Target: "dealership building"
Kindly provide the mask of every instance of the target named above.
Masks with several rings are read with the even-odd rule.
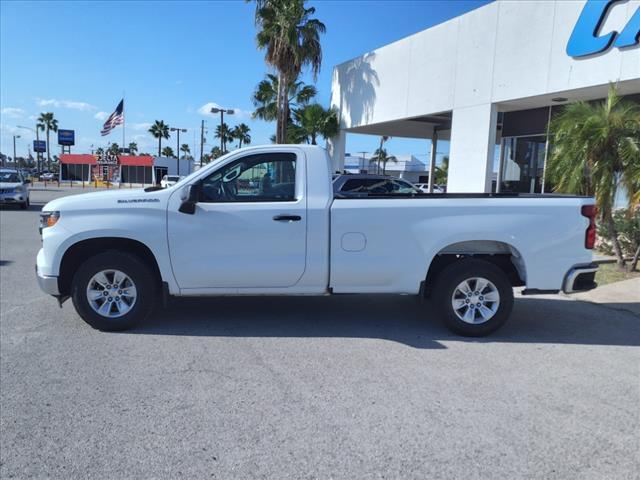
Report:
[[[185,176],[193,172],[193,158],[183,158],[179,160],[171,157],[156,157],[144,155],[117,155],[106,153],[102,154],[61,154],[60,159],[59,181],[79,181],[90,182],[95,181],[128,184],[158,184],[164,175],[178,175]]]
[[[339,111],[341,131],[329,144],[334,170],[345,168],[346,136],[352,133],[431,140],[431,162],[433,166],[438,141],[450,141],[448,192],[483,192],[498,191],[545,192],[545,164],[549,154],[548,124],[553,115],[568,103],[580,100],[595,101],[605,99],[610,83],[615,83],[620,94],[631,100],[640,102],[640,0],[536,0],[504,1],[499,0],[334,67],[331,104]]]

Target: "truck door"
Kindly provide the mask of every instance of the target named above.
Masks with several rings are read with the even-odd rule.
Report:
[[[250,154],[225,164],[200,180],[201,191],[194,215],[179,212],[180,192],[172,195],[168,212],[168,239],[173,272],[181,289],[225,288],[254,288],[287,287],[295,285],[304,273],[306,260],[306,213],[305,177],[306,161],[303,153],[295,151],[271,152]]]

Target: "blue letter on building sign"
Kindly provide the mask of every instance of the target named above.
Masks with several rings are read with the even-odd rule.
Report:
[[[620,48],[634,45],[639,42],[640,32],[640,9],[637,10],[621,33],[614,31],[599,36],[599,30],[602,25],[611,6],[622,0],[588,0],[575,26],[566,48],[567,54],[573,57],[580,57],[602,52],[608,49],[613,44]]]

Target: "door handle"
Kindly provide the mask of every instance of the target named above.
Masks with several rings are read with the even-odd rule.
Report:
[[[277,215],[273,217],[274,222],[275,221],[280,221],[284,222],[299,221],[301,220],[301,216],[297,215]]]

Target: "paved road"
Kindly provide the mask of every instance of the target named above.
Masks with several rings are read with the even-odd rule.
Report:
[[[640,472],[640,318],[630,313],[557,297],[517,299],[512,321],[496,335],[484,340],[466,340],[452,336],[434,319],[429,309],[408,297],[261,298],[176,301],[135,331],[119,334],[98,332],[83,324],[68,302],[62,309],[37,290],[33,274],[34,258],[40,242],[36,230],[38,204],[60,193],[45,191],[32,193],[33,208],[29,211],[1,210],[0,435],[0,477],[5,478],[321,478],[458,478],[631,479]]]

